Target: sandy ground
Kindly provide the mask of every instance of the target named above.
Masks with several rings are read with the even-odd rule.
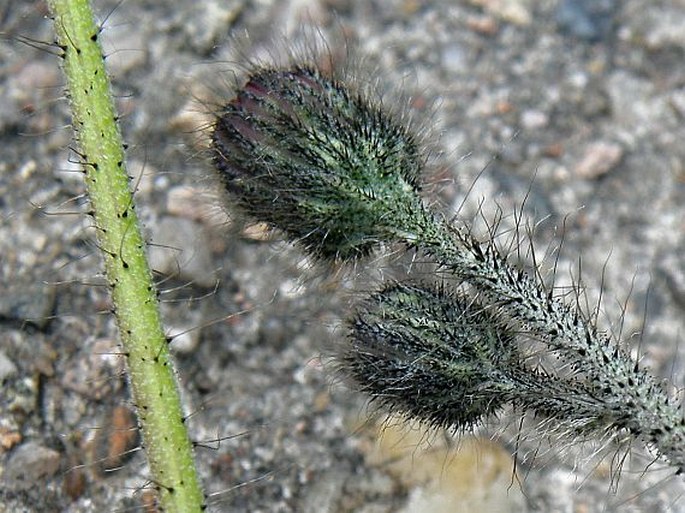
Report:
[[[403,260],[378,257],[365,269],[330,276],[295,249],[262,231],[229,220],[217,205],[215,185],[196,135],[204,122],[202,102],[220,101],[245,57],[267,56],[271,35],[281,33],[294,46],[307,26],[332,40],[331,53],[341,58],[341,33],[364,59],[362,79],[377,82],[379,91],[404,89],[411,99],[407,111],[424,122],[433,154],[427,198],[449,212],[459,206],[475,181],[461,214],[468,219],[481,202],[488,220],[501,208],[506,217],[527,197],[523,213],[530,223],[540,222],[535,239],[538,255],[564,238],[557,285],[569,285],[581,274],[591,302],[602,292],[601,327],[618,332],[655,373],[681,387],[685,370],[681,341],[685,326],[685,65],[685,4],[678,1],[464,0],[453,2],[323,0],[96,2],[129,154],[129,172],[136,177],[138,208],[149,238],[168,330],[180,336],[173,342],[192,438],[204,442],[196,454],[211,511],[294,512],[496,511],[501,512],[685,512],[685,483],[636,448],[619,473],[611,459],[595,464],[591,448],[561,450],[542,436],[540,454],[532,458],[535,442],[522,442],[516,483],[511,483],[512,420],[505,417],[489,431],[503,434],[476,447],[438,435],[430,450],[440,450],[435,466],[427,465],[416,442],[387,428],[380,450],[363,398],[343,385],[322,356],[334,352],[344,334],[340,326],[360,292],[383,275],[405,272]],[[42,2],[9,2],[0,7],[1,30],[10,36],[0,46],[0,512],[89,512],[142,510],[147,469],[134,432],[109,428],[133,422],[117,339],[78,166],[74,162],[68,111],[57,57],[16,40],[18,36],[51,42],[51,25]],[[238,54],[233,36],[248,35]],[[405,457],[403,470],[392,464]]]

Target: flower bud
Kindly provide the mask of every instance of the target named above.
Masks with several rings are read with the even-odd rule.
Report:
[[[441,291],[404,284],[394,284],[372,295],[361,307],[356,317],[351,322],[351,342],[342,358],[343,369],[373,400],[393,411],[399,411],[416,417],[436,426],[465,428],[482,420],[504,405],[510,397],[511,385],[505,375],[508,368],[519,368],[519,357],[513,335],[495,317],[464,298]]]
[[[361,93],[351,91],[341,82],[312,67],[295,66],[290,69],[257,68],[249,76],[246,83],[223,108],[216,121],[212,138],[213,161],[231,201],[250,217],[282,230],[317,258],[346,260],[365,256],[382,240],[388,238],[388,226],[397,224],[394,216],[401,216],[405,205],[417,203],[422,160],[415,139],[408,130],[379,105],[368,101]]]
[[[607,406],[591,385],[573,377],[565,379],[531,367],[527,362],[516,333],[510,325],[501,319],[498,312],[484,307],[461,292],[449,294],[441,290],[404,284],[394,284],[376,293],[363,303],[356,317],[351,322],[350,343],[341,359],[341,367],[371,399],[387,409],[415,417],[437,427],[465,429],[484,420],[506,406],[534,412],[539,419],[553,419],[556,425],[571,432],[585,432],[605,429]]]

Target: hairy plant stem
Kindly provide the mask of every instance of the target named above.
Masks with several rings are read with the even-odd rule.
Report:
[[[184,422],[179,395],[166,339],[161,323],[155,289],[145,252],[145,244],[139,229],[125,164],[124,149],[113,103],[101,48],[98,42],[99,30],[95,24],[88,0],[48,0],[66,75],[74,128],[84,169],[85,180],[97,229],[98,241],[104,258],[106,275],[109,282],[123,349],[126,355],[133,400],[136,406],[151,474],[151,481],[158,489],[162,511],[183,513],[201,511],[204,500],[193,461],[193,451]]]
[[[627,430],[647,444],[652,446],[681,471],[685,470],[685,422],[679,405],[648,372],[641,369],[617,343],[613,343],[605,333],[597,331],[593,324],[575,308],[561,301],[537,279],[513,267],[499,251],[492,239],[481,243],[466,229],[454,226],[428,210],[419,200],[404,210],[390,237],[426,253],[439,265],[474,287],[480,302],[494,306],[523,333],[528,333],[547,346],[572,372],[582,376],[589,396],[603,405],[601,422],[608,427]]]
[[[442,426],[466,428],[491,414],[505,402],[541,412],[550,420],[577,434],[625,432],[653,447],[679,470],[685,469],[685,425],[679,405],[656,379],[637,365],[615,339],[597,329],[594,319],[577,305],[568,304],[536,274],[530,275],[512,265],[499,249],[493,234],[481,243],[466,225],[454,226],[429,210],[420,196],[420,175],[424,165],[416,138],[400,116],[394,116],[364,94],[363,88],[349,87],[340,77],[309,65],[296,65],[283,69],[256,66],[217,117],[212,138],[216,168],[228,194],[236,206],[251,217],[280,229],[318,260],[343,262],[359,260],[378,248],[381,242],[402,243],[425,253],[450,275],[466,283],[450,298],[426,290],[386,288],[351,321],[350,349],[342,354],[343,367],[373,399],[389,407]],[[516,350],[505,360],[493,344],[512,337],[524,349],[529,341],[544,347],[553,359],[548,373],[517,362]],[[431,337],[410,327],[425,316],[435,325],[444,327]],[[491,316],[471,316],[469,301]],[[449,301],[464,302],[463,315],[453,315],[458,308]],[[392,308],[404,311],[400,317],[393,317]]]

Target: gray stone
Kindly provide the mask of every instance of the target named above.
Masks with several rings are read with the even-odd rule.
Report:
[[[178,10],[178,21],[193,48],[202,53],[209,51],[216,43],[224,38],[229,34],[231,25],[240,14],[244,7],[244,0],[221,1],[213,0],[202,2],[196,2],[189,5],[192,12]]]
[[[7,486],[14,490],[26,490],[33,487],[45,485],[45,480],[55,475],[59,469],[61,456],[59,452],[41,445],[36,442],[28,442],[18,447],[11,455],[6,466],[4,480]]]
[[[601,141],[597,141],[588,145],[582,157],[576,166],[574,170],[577,175],[583,178],[590,179],[594,179],[608,172],[615,167],[619,163],[623,156],[623,149],[619,144]]]
[[[22,322],[27,321],[41,327],[46,325],[53,310],[55,299],[54,287],[40,281],[33,281],[30,277],[15,276],[5,284],[5,289],[0,296],[0,318],[2,317]]]
[[[210,287],[214,285],[216,278],[216,274],[212,264],[210,248],[210,243],[201,225],[189,219],[168,216],[162,218],[156,227],[153,237],[153,243],[150,247],[149,252],[150,265],[155,271],[189,281],[196,285],[203,287]]]
[[[556,20],[562,30],[575,37],[592,42],[602,40],[610,35],[613,25],[613,18],[617,5],[616,0],[562,0],[559,4],[556,13]]]

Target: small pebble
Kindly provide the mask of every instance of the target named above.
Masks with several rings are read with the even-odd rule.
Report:
[[[200,224],[188,219],[168,216],[161,219],[157,226],[149,252],[150,265],[156,271],[188,281],[200,287],[211,287],[215,284],[216,276],[210,253],[210,244]]]
[[[54,476],[59,469],[61,457],[59,452],[41,445],[35,442],[28,442],[19,446],[13,451],[5,468],[4,482],[11,489],[18,491],[44,485],[46,480]]]
[[[613,27],[613,17],[617,7],[615,0],[562,0],[557,7],[556,20],[561,30],[570,35],[589,42],[596,42],[606,38],[610,35]]]
[[[207,53],[230,32],[232,24],[240,15],[244,7],[244,0],[206,0],[202,2],[190,2],[185,10],[180,4],[177,12],[176,21],[186,37],[187,45],[193,48],[202,54]]]
[[[105,475],[122,467],[131,457],[140,443],[140,437],[136,417],[133,411],[125,406],[117,406],[112,409],[99,430],[94,443],[95,451],[96,467],[101,475]]]
[[[86,475],[82,467],[75,467],[66,472],[63,479],[63,490],[72,500],[76,500],[84,494],[87,484]]]
[[[0,296],[0,317],[21,321],[27,321],[41,328],[46,326],[49,321],[53,310],[55,299],[54,287],[39,281],[34,281],[32,277],[17,275],[7,283],[4,291]]]
[[[170,326],[167,330],[167,336],[171,339],[170,346],[171,350],[176,354],[188,354],[195,351],[200,341],[200,336],[201,330],[196,329],[197,325],[190,325],[182,326],[176,325],[174,326]]]
[[[0,448],[6,451],[11,449],[21,442],[23,438],[20,432],[15,430],[9,429],[0,429]]]
[[[522,112],[521,115],[521,124],[524,129],[529,130],[535,130],[543,128],[547,126],[549,122],[549,118],[544,112],[537,110],[530,109]]]
[[[522,26],[528,25],[532,21],[531,8],[531,0],[470,0],[472,4],[483,7],[490,13],[499,18],[507,22]]]
[[[619,144],[607,142],[595,142],[588,146],[581,160],[576,166],[574,170],[577,175],[586,179],[594,179],[606,173],[612,169],[619,163],[623,156],[623,149]]]
[[[479,17],[472,17],[467,20],[467,26],[473,31],[479,34],[489,36],[493,36],[497,33],[499,29],[499,25],[493,17],[489,16],[481,16]]]

